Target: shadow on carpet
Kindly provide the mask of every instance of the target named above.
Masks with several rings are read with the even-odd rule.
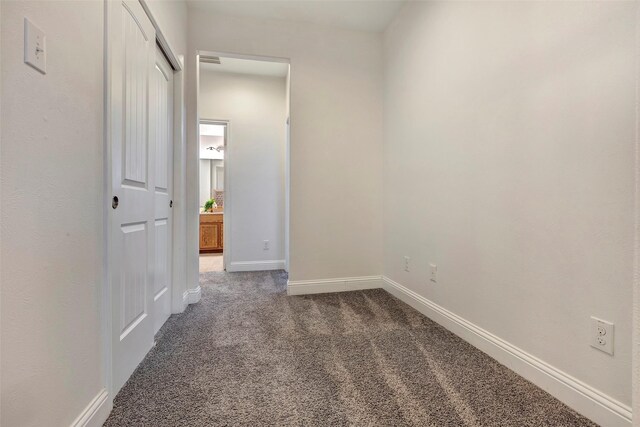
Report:
[[[157,343],[116,397],[113,410],[105,426],[381,426],[591,426],[595,425],[534,385],[382,290],[373,290],[288,297],[286,293],[286,272],[274,271],[237,273],[214,272],[201,274],[202,300],[179,315],[172,316],[158,334]]]

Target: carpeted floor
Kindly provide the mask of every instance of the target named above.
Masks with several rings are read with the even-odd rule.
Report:
[[[182,314],[170,318],[159,334],[157,344],[116,397],[113,411],[105,426],[347,426],[590,426],[594,425],[546,393],[404,304],[381,290],[290,297],[286,296],[286,276],[284,272],[217,273],[201,274],[202,300]]]

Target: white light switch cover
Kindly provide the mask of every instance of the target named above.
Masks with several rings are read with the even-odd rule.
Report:
[[[46,38],[44,32],[38,28],[25,17],[24,24],[24,62],[42,73],[46,75]]]

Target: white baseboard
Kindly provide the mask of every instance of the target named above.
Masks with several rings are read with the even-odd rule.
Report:
[[[71,427],[101,427],[110,414],[112,407],[112,402],[106,389],[102,389],[92,400],[89,404],[76,419],[72,422]]]
[[[185,306],[190,304],[194,304],[199,302],[201,298],[201,288],[199,285],[197,288],[188,290],[183,293],[183,301]]]
[[[364,276],[362,277],[355,277],[326,279],[312,280],[288,281],[287,286],[287,291],[288,295],[300,295],[307,294],[326,293],[358,290],[382,288],[382,280],[381,276]]]
[[[610,427],[630,427],[632,412],[630,407],[622,403],[511,344],[392,280],[382,276],[383,288],[388,292],[476,347],[577,411],[600,425]]]
[[[271,261],[259,261],[237,262],[230,262],[226,267],[226,272],[240,272],[255,271],[278,270],[284,270],[285,266],[285,260],[273,260]]]

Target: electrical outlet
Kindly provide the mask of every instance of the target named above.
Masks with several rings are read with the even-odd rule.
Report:
[[[429,264],[430,270],[430,281],[434,283],[437,283],[437,265],[433,264]]]
[[[268,251],[270,248],[269,244],[269,240],[264,240],[263,243],[263,250]]]
[[[404,270],[405,272],[409,272],[410,270],[410,257],[408,256],[404,256]]]
[[[46,38],[44,32],[37,27],[26,18],[24,18],[24,62],[43,74],[46,74]]]
[[[591,346],[608,354],[613,355],[614,351],[614,324],[610,322],[602,320],[592,316],[591,319]]]

